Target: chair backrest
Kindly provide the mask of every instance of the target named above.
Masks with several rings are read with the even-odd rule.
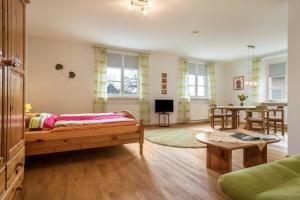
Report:
[[[212,108],[216,108],[218,106],[215,104],[210,104],[210,106],[208,107]]]
[[[224,113],[224,109],[222,108],[218,108],[216,104],[210,104],[209,108],[210,112],[210,114],[214,115],[220,113],[218,114],[223,114]]]
[[[259,110],[264,111],[268,109],[268,107],[264,105],[258,105],[260,106],[256,106],[256,110]]]
[[[283,120],[284,118],[284,106],[277,106],[277,108],[275,109],[273,109],[273,116],[276,117],[277,117],[277,113],[280,113],[281,116],[280,116]]]
[[[277,109],[280,110],[284,110],[284,106],[277,106]]]

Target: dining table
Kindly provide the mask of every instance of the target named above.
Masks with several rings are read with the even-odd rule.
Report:
[[[231,111],[232,116],[232,120],[231,127],[223,128],[226,129],[237,129],[238,127],[238,125],[237,120],[239,116],[238,115],[239,112],[245,110],[252,110],[256,109],[256,106],[217,106],[218,109],[223,109]]]

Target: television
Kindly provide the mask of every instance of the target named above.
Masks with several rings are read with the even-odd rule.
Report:
[[[173,100],[155,100],[155,112],[158,113],[162,113],[173,112]]]

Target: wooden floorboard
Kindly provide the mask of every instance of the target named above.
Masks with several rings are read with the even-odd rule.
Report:
[[[206,149],[188,149],[169,147],[153,144],[145,141],[143,158],[139,154],[139,144],[133,144],[70,152],[30,157],[26,159],[25,176],[25,199],[30,200],[133,200],[137,199],[144,200],[158,200],[162,199],[183,200],[224,200],[228,199],[219,189],[217,182],[220,173],[206,169]],[[286,138],[282,138],[280,143],[269,145],[268,152],[268,162],[279,159],[284,158],[286,154]],[[242,169],[242,150],[233,151],[233,170],[237,170]],[[178,127],[187,127],[192,129],[203,130],[209,129],[208,125],[193,124],[188,126],[184,125]]]

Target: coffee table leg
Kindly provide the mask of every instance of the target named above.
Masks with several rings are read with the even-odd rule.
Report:
[[[231,111],[232,113],[232,129],[237,129],[237,110],[233,110]]]
[[[246,148],[242,151],[244,151],[244,167],[250,167],[255,166],[261,164],[267,163],[267,144],[261,152],[257,146]]]
[[[207,168],[224,172],[231,172],[232,168],[232,151],[208,145],[207,148],[207,155],[206,164]]]

